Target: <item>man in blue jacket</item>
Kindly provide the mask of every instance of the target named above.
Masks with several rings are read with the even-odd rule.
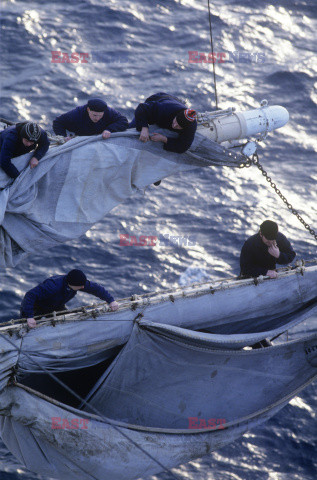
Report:
[[[48,150],[50,144],[46,132],[35,123],[27,122],[23,122],[7,128],[0,133],[0,166],[8,176],[14,179],[18,177],[20,173],[18,169],[12,164],[11,159],[19,156],[34,150],[33,155],[29,163],[31,169],[35,168],[38,164],[40,159],[45,155]]]
[[[66,309],[65,304],[69,301],[76,295],[78,290],[86,292],[106,301],[109,305],[112,311],[118,310],[118,304],[105,288],[99,284],[87,280],[86,276],[81,270],[75,269],[70,271],[67,275],[59,275],[51,277],[27,292],[24,297],[21,306],[21,318],[27,318],[27,323],[30,328],[34,328],[37,324],[33,316],[50,314],[48,313],[62,311]]]
[[[67,132],[80,136],[88,136],[102,134],[102,138],[106,139],[110,137],[111,133],[116,132],[120,132],[126,130],[128,126],[128,122],[127,118],[115,110],[107,106],[106,102],[97,98],[89,100],[87,104],[78,107],[70,111],[55,118],[53,122],[53,129],[56,135],[64,136],[68,140],[72,138]]]
[[[274,221],[266,220],[260,225],[260,231],[256,234],[247,239],[242,248],[240,258],[241,275],[249,277],[255,277],[261,275],[268,276],[271,278],[277,278],[276,263],[284,265],[292,262],[295,258],[296,254],[287,238],[282,233],[278,232],[278,226]]]
[[[164,150],[179,153],[183,153],[189,149],[193,141],[197,127],[197,115],[195,111],[188,108],[181,100],[166,93],[160,92],[146,99],[144,103],[139,104],[135,111],[135,119],[131,122],[130,127],[134,127],[141,132],[139,139],[144,142],[150,140],[156,142],[162,142]],[[149,125],[155,124],[162,128],[178,133],[178,138],[173,138],[157,133],[149,135]]]

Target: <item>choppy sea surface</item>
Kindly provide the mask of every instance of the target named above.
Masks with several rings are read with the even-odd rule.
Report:
[[[210,53],[207,0],[168,0],[164,1],[136,0],[26,1],[12,0],[1,2],[1,116],[15,121],[34,120],[49,130],[55,116],[85,103],[90,96],[99,96],[131,118],[138,103],[157,91],[165,91],[187,99],[199,112],[216,108],[211,63],[189,63],[189,52]],[[21,299],[27,290],[50,275],[65,273],[74,267],[83,268],[90,278],[105,285],[117,298],[198,281],[224,278],[239,273],[239,253],[245,238],[257,231],[258,225],[266,218],[275,219],[295,248],[298,258],[316,259],[316,244],[313,238],[287,209],[255,167],[241,170],[215,167],[167,178],[159,188],[152,187],[119,206],[80,239],[46,252],[33,255],[16,267],[1,272],[0,291],[1,322],[17,316]],[[239,52],[240,61],[227,61],[216,65],[219,108],[254,109],[264,97],[271,104],[281,104],[289,110],[291,120],[285,127],[269,135],[260,152],[260,160],[286,197],[311,225],[316,227],[317,73],[316,51],[317,11],[315,1],[295,0],[265,2],[257,0],[212,0],[212,22],[215,52],[223,52],[231,59],[230,52]],[[202,459],[175,469],[180,478],[218,480],[311,480],[317,477],[316,432],[317,388],[313,383],[271,420],[234,443]],[[168,235],[194,238],[190,245],[158,245],[154,247],[119,246],[119,234],[136,235]],[[0,480],[25,480],[44,479],[21,466],[0,441]],[[52,52],[81,53],[88,63],[52,63]],[[71,303],[74,307],[90,301],[89,295],[81,294]],[[251,55],[253,62],[242,62]]]

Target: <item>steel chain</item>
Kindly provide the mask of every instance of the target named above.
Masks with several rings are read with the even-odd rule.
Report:
[[[289,203],[285,196],[284,196],[268,174],[264,168],[260,163],[257,154],[255,153],[252,158],[248,158],[245,162],[242,162],[239,166],[239,168],[249,168],[251,165],[255,165],[260,170],[262,174],[277,194],[285,204],[290,211],[294,214],[303,225],[315,239],[317,242],[317,235],[313,228],[310,227],[300,215],[296,209]]]
[[[253,158],[245,157],[246,159],[245,161],[240,163],[238,166],[240,168],[248,168],[252,166],[253,164]]]

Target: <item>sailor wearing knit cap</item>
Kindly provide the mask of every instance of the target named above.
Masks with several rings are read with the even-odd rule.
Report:
[[[79,290],[93,295],[107,302],[113,312],[118,309],[118,304],[111,295],[104,287],[97,283],[89,281],[81,270],[77,269],[73,269],[66,275],[58,275],[50,277],[26,293],[21,304],[21,318],[27,318],[28,327],[32,328],[36,326],[36,322],[33,317],[39,315],[46,315],[50,313],[66,310],[65,304],[73,298]]]
[[[141,132],[139,139],[144,142],[150,140],[156,142],[162,142],[165,150],[178,153],[183,153],[190,148],[194,138],[197,127],[197,116],[195,110],[190,109],[179,99],[169,94],[163,92],[159,92],[146,99],[144,103],[139,104],[135,111],[135,119],[131,122],[130,127],[134,127]],[[156,124],[158,127],[171,130],[179,134],[177,138],[170,138],[158,133],[149,135],[149,125]]]
[[[56,135],[63,135],[68,141],[71,137],[67,132],[80,136],[86,136],[102,134],[102,138],[106,139],[110,137],[111,133],[127,130],[128,124],[127,118],[117,111],[107,106],[106,102],[98,98],[93,98],[88,101],[87,104],[78,107],[70,111],[55,118],[53,122],[53,129]]]
[[[40,159],[47,153],[50,144],[46,133],[38,124],[30,122],[23,122],[7,128],[0,133],[0,166],[8,176],[14,179],[18,177],[20,173],[18,169],[12,164],[11,159],[30,152],[34,150],[33,155],[29,162],[29,165],[31,169],[35,168],[38,164]]]

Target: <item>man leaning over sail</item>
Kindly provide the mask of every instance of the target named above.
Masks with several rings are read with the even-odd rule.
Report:
[[[107,290],[99,284],[87,280],[86,276],[81,270],[75,269],[70,271],[67,275],[59,275],[50,277],[26,293],[21,304],[21,318],[27,318],[28,327],[32,328],[36,326],[36,322],[33,316],[46,315],[55,311],[62,311],[66,309],[65,304],[73,298],[74,298],[78,290],[91,294],[101,299],[106,301],[109,305],[112,311],[118,310],[118,304]]]
[[[18,177],[20,173],[18,169],[11,163],[11,159],[35,150],[29,162],[29,165],[31,169],[35,168],[38,164],[40,159],[45,155],[48,150],[50,144],[46,133],[38,124],[30,122],[23,122],[7,128],[0,133],[0,166],[8,176],[14,179]]]
[[[189,149],[193,141],[197,127],[197,116],[195,110],[190,109],[179,99],[167,93],[159,92],[146,99],[144,103],[139,104],[135,111],[135,119],[131,122],[130,127],[134,127],[141,132],[139,139],[143,142],[150,140],[154,142],[162,142],[164,150],[179,153],[183,153]],[[158,133],[153,133],[150,137],[149,132],[149,125],[155,124],[159,127],[178,133],[178,138],[168,137]]]
[[[265,220],[261,225],[258,233],[247,239],[242,248],[240,258],[241,275],[249,277],[255,277],[261,275],[268,276],[271,278],[277,278],[276,263],[285,265],[292,262],[295,258],[296,254],[287,238],[282,233],[278,232],[278,226],[276,222],[269,220]]]
[[[103,139],[109,138],[113,132],[120,132],[126,130],[128,126],[128,122],[127,118],[117,111],[112,108],[108,107],[107,103],[98,98],[89,99],[87,104],[77,107],[70,111],[55,118],[53,122],[53,129],[56,135],[60,135],[66,137],[66,141],[72,138],[67,132],[80,136],[88,136],[102,134]]]

